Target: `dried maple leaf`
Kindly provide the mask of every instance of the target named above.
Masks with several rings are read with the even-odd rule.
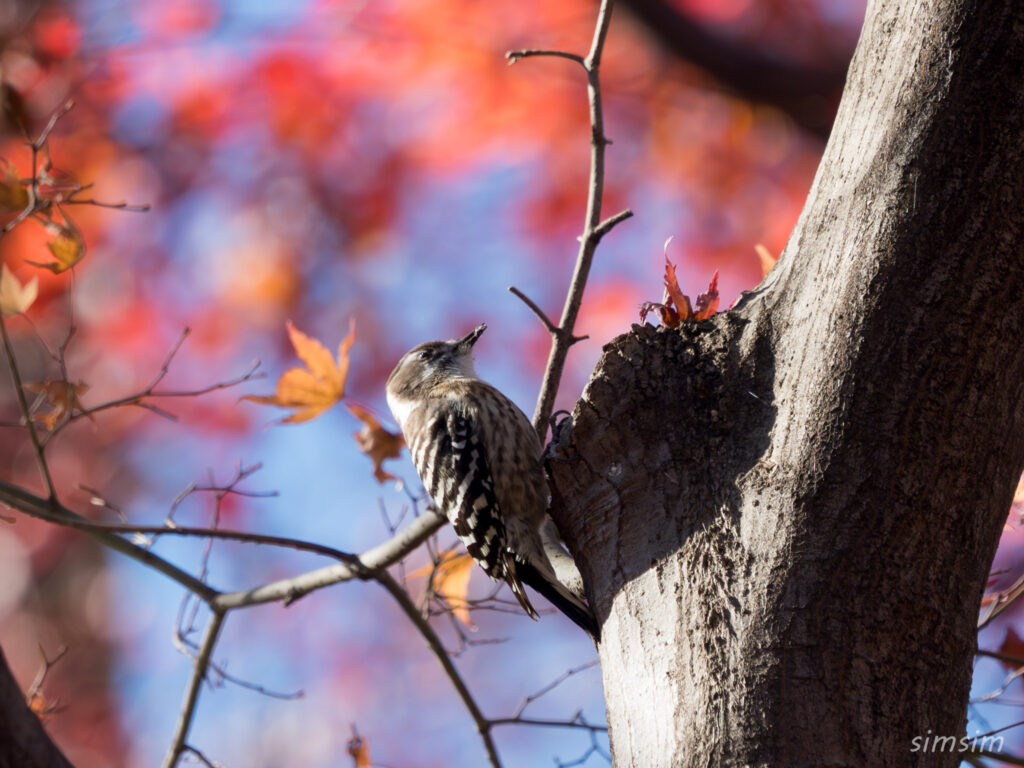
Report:
[[[689,298],[681,290],[678,284],[674,265],[669,260],[666,252],[665,259],[666,265],[664,281],[665,285],[663,304],[674,306],[678,319],[675,325],[670,327],[676,327],[679,322],[693,318],[693,312]]]
[[[662,302],[643,302],[640,307],[640,318],[642,323],[650,311],[657,311],[663,325],[670,328],[676,328],[685,320],[703,320],[712,316],[717,310],[719,299],[717,287],[718,270],[714,275],[706,293],[698,295],[695,312],[689,298],[680,289],[674,264],[668,259],[667,250],[672,237],[665,242],[665,259],[664,292]]]
[[[25,384],[25,390],[38,393],[46,398],[51,407],[50,411],[44,414],[35,415],[35,418],[43,424],[51,431],[66,417],[72,415],[75,409],[85,410],[78,397],[88,391],[89,386],[81,382],[74,384],[65,380],[53,380],[45,382]]]
[[[470,578],[474,570],[474,559],[466,552],[457,553],[455,547],[440,554],[440,561],[436,564],[430,564],[409,574],[410,578],[432,577],[431,589],[445,598],[453,613],[463,624],[472,629],[477,628],[471,619],[467,597]]]
[[[716,270],[706,293],[699,294],[696,301],[696,309],[693,315],[693,319],[698,321],[707,319],[716,313],[719,302],[719,296],[717,286],[719,272]]]
[[[393,433],[383,427],[377,419],[367,410],[359,405],[349,404],[347,409],[364,424],[360,431],[354,433],[359,449],[372,459],[374,466],[374,475],[378,482],[382,484],[389,480],[398,480],[396,476],[385,471],[382,466],[383,460],[399,458],[401,449],[405,445],[404,437],[399,433]]]
[[[53,238],[46,244],[55,260],[51,262],[42,263],[29,261],[27,263],[42,268],[48,269],[57,275],[71,268],[81,261],[85,254],[85,246],[82,234],[70,219],[65,216],[62,224],[51,220],[45,224],[46,230]]]
[[[25,209],[29,200],[27,189],[21,183],[16,168],[5,159],[0,157],[0,212],[7,213],[19,212]]]
[[[36,299],[38,294],[38,278],[34,277],[23,285],[18,280],[4,263],[0,268],[0,313],[7,317],[25,312],[33,303]]]
[[[766,246],[759,243],[754,246],[755,250],[759,256],[762,273],[762,277],[766,276],[776,264],[778,260],[778,256],[773,256]]]
[[[290,339],[298,357],[307,368],[293,368],[284,372],[278,380],[275,394],[271,396],[247,395],[241,399],[258,403],[293,409],[294,413],[283,419],[280,423],[299,423],[315,418],[338,402],[344,396],[349,364],[349,351],[355,339],[355,323],[352,319],[347,336],[340,342],[337,363],[323,344],[299,331],[288,321],[287,328]]]

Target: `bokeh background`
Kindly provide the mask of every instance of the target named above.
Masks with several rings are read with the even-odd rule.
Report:
[[[416,477],[406,456],[389,468],[409,483],[377,483],[351,435],[360,425],[343,407],[299,426],[268,426],[280,414],[238,398],[271,391],[275,376],[295,362],[284,328],[288,319],[333,349],[357,319],[348,394],[392,425],[383,398],[383,380],[403,351],[423,340],[458,336],[484,320],[490,327],[477,348],[478,370],[531,414],[550,343],[546,331],[506,287],[516,285],[557,318],[569,280],[585,205],[589,138],[583,74],[569,61],[532,59],[508,67],[504,51],[532,46],[586,52],[597,6],[591,0],[373,0],[67,0],[8,0],[0,6],[3,156],[24,176],[29,174],[24,130],[34,135],[69,97],[76,105],[57,125],[50,143],[53,164],[92,188],[99,200],[151,204],[148,214],[79,206],[68,210],[88,246],[74,274],[52,275],[26,263],[48,260],[44,228],[29,220],[0,240],[0,258],[22,279],[39,276],[42,296],[28,314],[41,335],[56,345],[75,321],[68,375],[90,387],[81,399],[89,406],[145,387],[186,325],[193,332],[173,362],[165,386],[183,390],[233,378],[258,358],[270,378],[198,398],[163,403],[177,423],[136,408],[111,411],[72,425],[49,452],[64,503],[86,512],[94,488],[133,522],[159,522],[189,483],[227,483],[240,465],[263,465],[242,487],[279,493],[275,498],[227,497],[220,506],[220,525],[309,539],[357,552],[388,537],[386,520],[408,515]],[[641,301],[660,300],[664,241],[686,293],[698,294],[719,269],[723,309],[763,277],[756,244],[777,255],[795,222],[822,150],[865,7],[861,0],[628,0],[616,9],[603,69],[609,147],[605,214],[630,206],[637,214],[600,244],[577,331],[592,337],[571,351],[558,406],[571,409],[606,342],[636,322]],[[354,724],[369,743],[375,765],[428,767],[483,764],[480,745],[467,714],[420,639],[381,589],[353,582],[314,594],[287,608],[274,605],[232,614],[215,658],[232,674],[272,691],[305,695],[286,702],[230,683],[204,691],[190,742],[227,766],[351,765],[345,748]],[[17,516],[0,524],[0,645],[25,688],[39,666],[39,649],[70,648],[46,679],[47,727],[78,767],[157,765],[169,741],[192,663],[171,644],[183,595],[177,585],[66,530]],[[511,715],[521,699],[596,655],[590,643],[564,619],[480,612],[458,664],[488,716]],[[209,582],[220,588],[249,587],[323,564],[309,555],[217,542],[209,560]],[[495,732],[509,767],[569,762],[588,753],[590,737],[580,731],[514,727]],[[0,386],[0,471],[4,480],[41,491],[6,373]],[[530,709],[536,717],[604,719],[599,671],[578,673]],[[8,320],[26,380],[45,381],[56,373],[29,324]],[[1020,719],[1017,682],[998,703],[972,708],[968,735]],[[1017,511],[1011,510],[993,589],[1012,583],[1023,566]],[[161,540],[156,551],[191,570],[203,564],[202,542]],[[177,521],[209,525],[216,504],[210,494],[195,494],[180,505]],[[982,634],[981,647],[1012,654],[1013,610]],[[977,694],[989,693],[1015,665],[987,658],[978,664]],[[474,575],[470,594],[486,595],[490,584]]]

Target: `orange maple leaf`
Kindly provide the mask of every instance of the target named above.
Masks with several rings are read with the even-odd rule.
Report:
[[[34,266],[47,269],[57,275],[71,268],[83,259],[85,252],[85,245],[83,236],[71,219],[62,213],[63,223],[55,221],[47,221],[44,226],[47,232],[53,238],[46,244],[55,261],[43,263],[31,261],[25,261]]]
[[[0,212],[5,213],[21,212],[28,204],[29,198],[27,190],[21,182],[16,168],[4,158],[0,158]]]
[[[296,329],[290,321],[286,325],[291,342],[300,360],[305,364],[306,368],[293,368],[286,371],[278,379],[275,394],[271,396],[247,395],[241,399],[258,403],[293,409],[293,413],[279,423],[299,423],[315,418],[334,405],[344,397],[349,364],[349,351],[355,339],[355,319],[350,321],[349,334],[340,343],[337,362],[322,343]]]
[[[431,577],[430,589],[444,598],[451,608],[453,613],[463,624],[472,629],[476,628],[471,619],[467,597],[470,578],[474,570],[474,559],[466,552],[456,553],[457,546],[440,554],[439,562],[428,565],[410,574],[410,578]]]
[[[382,484],[386,481],[399,478],[383,469],[382,464],[384,460],[398,458],[401,450],[405,443],[404,437],[399,433],[393,433],[383,427],[377,419],[367,410],[361,406],[349,403],[346,408],[364,424],[360,431],[354,433],[359,449],[372,459],[374,466],[374,475],[378,482]]]
[[[52,431],[65,417],[69,417],[76,410],[85,410],[78,397],[88,391],[89,386],[81,382],[74,384],[65,380],[51,380],[40,383],[30,383],[23,385],[26,390],[38,393],[48,401],[52,410],[44,414],[39,414],[34,417]]]

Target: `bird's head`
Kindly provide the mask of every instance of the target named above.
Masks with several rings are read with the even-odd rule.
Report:
[[[404,355],[389,376],[386,387],[388,402],[401,422],[396,403],[414,401],[425,396],[437,385],[446,380],[455,379],[478,378],[474,368],[472,353],[473,346],[486,329],[486,324],[481,324],[459,339],[425,342],[415,347]]]

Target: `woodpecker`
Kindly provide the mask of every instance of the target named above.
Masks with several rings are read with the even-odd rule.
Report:
[[[472,354],[473,346],[487,327],[483,323],[460,339],[421,343],[403,356],[389,376],[386,387],[387,402],[405,437],[415,468],[428,493],[450,522],[471,556],[492,579],[505,581],[526,613],[536,620],[537,614],[522,586],[531,586],[595,639],[599,636],[595,619],[583,599],[582,580],[573,560],[557,541],[554,525],[547,516],[548,489],[542,464],[540,440],[526,416],[511,400],[476,375]]]

